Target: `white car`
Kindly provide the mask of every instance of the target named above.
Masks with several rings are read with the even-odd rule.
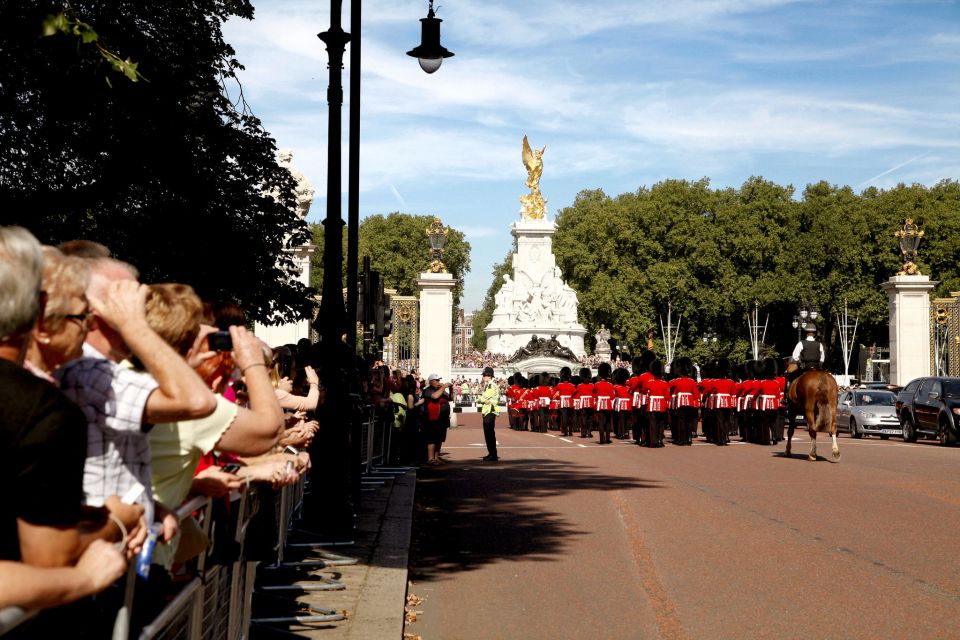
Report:
[[[849,432],[853,438],[860,438],[865,435],[879,435],[881,439],[888,439],[891,435],[902,436],[902,430],[896,412],[896,395],[889,391],[873,389],[854,389],[841,392],[838,399],[837,422],[838,430]]]

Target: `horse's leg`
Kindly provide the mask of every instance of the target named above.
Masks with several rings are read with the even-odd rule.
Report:
[[[795,416],[795,411],[792,407],[788,407],[788,423],[787,442],[785,452],[785,456],[789,457],[791,456],[792,440],[796,427]]]
[[[817,458],[816,445],[816,419],[817,417],[815,407],[811,409],[807,408],[806,415],[808,431],[811,441],[811,447],[808,459],[815,462]]]
[[[835,410],[829,412],[829,418],[831,421],[831,427],[830,432],[832,439],[832,456],[835,461],[839,461],[840,457],[840,453],[837,438],[837,434],[836,413]]]

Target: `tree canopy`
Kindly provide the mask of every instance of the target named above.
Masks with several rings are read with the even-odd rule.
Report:
[[[289,172],[276,163],[276,144],[244,102],[230,98],[228,88],[240,95],[235,74],[242,67],[222,35],[221,26],[228,17],[253,18],[253,8],[249,0],[198,0],[173,4],[157,0],[123,0],[111,3],[55,0],[10,0],[0,4],[0,208],[3,224],[22,224],[48,244],[81,237],[106,244],[116,256],[137,265],[145,282],[174,281],[189,283],[206,299],[234,299],[254,318],[265,321],[306,317],[312,309],[309,291],[292,278],[293,263],[282,251],[286,245],[303,243],[309,238],[307,226],[292,209],[294,182]],[[65,11],[86,28],[73,31],[61,16]]]
[[[657,337],[669,303],[675,320],[681,316],[679,354],[702,359],[729,355],[740,360],[749,348],[746,315],[758,303],[761,326],[768,315],[766,346],[776,354],[789,354],[798,337],[791,321],[800,303],[814,303],[820,311],[820,336],[828,348],[837,345],[837,317],[847,300],[851,314],[860,316],[857,343],[887,344],[887,297],[878,286],[897,272],[902,262],[893,234],[909,216],[927,232],[917,261],[923,273],[939,281],[935,294],[942,295],[960,289],[960,184],[948,179],[932,187],[900,185],[887,191],[871,188],[858,195],[851,189],[822,182],[808,185],[798,199],[792,189],[753,176],[738,189],[711,189],[707,178],[697,181],[669,180],[612,198],[598,190],[582,191],[571,206],[558,212],[554,251],[565,278],[578,293],[581,322],[590,329],[606,323],[625,350],[636,351],[645,345],[647,329],[655,328]],[[706,335],[717,335],[717,342],[701,340]]]
[[[359,224],[358,252],[361,268],[364,255],[371,257],[371,268],[380,272],[385,287],[395,289],[399,295],[418,295],[418,275],[426,271],[431,261],[426,229],[433,222],[434,216],[409,214],[394,212],[385,216],[380,214],[369,216]],[[463,280],[470,267],[470,245],[461,231],[450,228],[445,248],[443,262],[456,281],[453,291],[454,307],[458,306],[463,292]],[[323,259],[324,227],[320,224],[311,225],[314,241],[319,249],[314,255],[311,271],[311,285],[319,291],[323,278]],[[343,244],[344,267],[343,286],[346,287],[346,233],[344,233]]]

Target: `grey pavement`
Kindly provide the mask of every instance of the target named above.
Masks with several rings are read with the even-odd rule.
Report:
[[[280,627],[288,633],[273,634],[269,628],[255,627],[250,631],[253,638],[296,637],[327,640],[400,639],[403,635],[413,505],[416,485],[416,470],[410,470],[363,494],[357,535],[353,545],[326,547],[327,551],[360,559],[356,565],[330,567],[312,574],[337,580],[346,586],[342,591],[310,591],[297,597],[298,602],[320,609],[346,612],[346,620],[330,622],[313,622]],[[309,552],[304,559],[311,560]],[[307,610],[301,615],[311,615]]]

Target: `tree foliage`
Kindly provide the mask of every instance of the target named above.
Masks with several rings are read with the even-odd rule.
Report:
[[[420,274],[428,269],[431,259],[426,229],[433,221],[434,217],[429,215],[417,215],[394,212],[385,216],[380,214],[369,216],[360,222],[359,228],[358,251],[360,269],[364,255],[371,257],[371,268],[380,272],[385,287],[395,289],[399,295],[419,295],[417,282]],[[470,246],[462,232],[451,228],[446,243],[443,262],[456,281],[453,291],[454,306],[458,306],[463,290],[463,280],[470,267]],[[323,280],[323,257],[324,229],[322,224],[311,225],[314,241],[318,248],[311,266],[311,285],[319,290]],[[343,236],[343,286],[346,286],[346,270],[347,240],[345,231]]]
[[[199,0],[172,4],[155,0],[100,2],[41,0],[10,0],[0,5],[0,178],[0,210],[3,224],[22,224],[47,244],[82,237],[106,243],[117,257],[136,264],[146,282],[173,281],[191,283],[204,298],[237,300],[253,318],[267,321],[307,316],[312,306],[307,290],[293,278],[293,263],[281,249],[308,240],[307,227],[292,208],[294,183],[288,171],[277,165],[275,143],[242,101],[235,104],[226,93],[242,67],[222,35],[221,24],[232,15],[251,20],[254,11],[248,0]]]
[[[471,344],[476,351],[485,351],[487,341],[484,329],[493,320],[493,313],[496,307],[495,296],[503,284],[503,275],[512,273],[512,259],[513,253],[511,250],[502,261],[494,265],[492,272],[493,279],[486,293],[482,307],[473,313]]]
[[[758,303],[761,326],[768,315],[766,344],[770,352],[788,354],[798,338],[791,321],[800,303],[815,303],[821,312],[820,332],[827,347],[838,345],[837,317],[847,300],[851,314],[860,316],[857,343],[888,343],[887,297],[878,286],[896,273],[902,263],[893,233],[911,216],[926,232],[918,262],[923,273],[940,282],[934,294],[941,295],[960,289],[960,184],[947,179],[933,187],[901,185],[886,191],[871,188],[858,195],[851,189],[822,182],[809,185],[797,199],[792,189],[753,176],[738,189],[711,189],[707,178],[697,181],[669,180],[612,198],[598,190],[580,192],[572,206],[558,212],[554,249],[559,267],[579,297],[581,322],[591,330],[607,324],[625,349],[633,352],[645,346],[647,331],[654,327],[660,354],[661,317],[665,323],[669,303],[675,321],[681,317],[678,353],[701,359],[723,355],[743,359],[748,348],[747,313]],[[718,341],[703,342],[703,336],[714,334]]]

